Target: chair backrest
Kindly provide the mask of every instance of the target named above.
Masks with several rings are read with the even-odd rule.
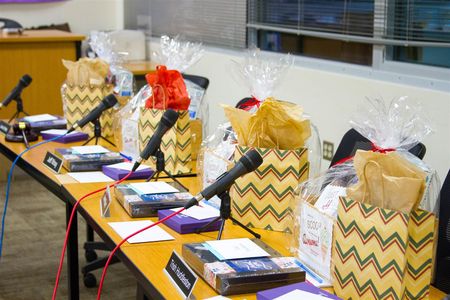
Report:
[[[351,156],[355,148],[356,147],[360,148],[357,142],[365,143],[369,143],[371,142],[354,129],[350,129],[343,137],[335,153],[331,162],[330,167],[332,166],[341,160]],[[410,149],[409,152],[417,157],[421,159],[425,156],[426,148],[424,144],[420,143],[419,144]],[[361,146],[364,144],[360,144]]]
[[[436,267],[435,286],[439,289],[447,293],[450,293],[450,169],[441,189],[440,198],[439,223],[438,241],[436,257],[435,261]]]
[[[13,20],[4,18],[0,18],[0,29],[5,28],[23,28],[21,24]]]
[[[183,74],[182,73],[183,78],[188,80],[198,85],[204,89],[206,90],[208,88],[209,84],[209,79],[205,77],[195,75]]]

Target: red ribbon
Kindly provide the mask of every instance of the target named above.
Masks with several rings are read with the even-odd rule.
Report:
[[[262,102],[253,96],[252,97],[252,98],[248,100],[244,103],[241,106],[240,104],[240,109],[242,109],[248,111],[255,106],[257,106],[259,108]]]
[[[379,147],[375,144],[373,142],[371,143],[372,149],[369,151],[377,152],[385,154],[389,152],[392,152],[397,150],[394,148],[383,148]],[[330,167],[332,167],[342,164],[352,159],[355,156],[348,156],[338,161]]]

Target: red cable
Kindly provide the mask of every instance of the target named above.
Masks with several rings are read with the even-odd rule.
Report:
[[[109,265],[111,260],[115,253],[120,247],[123,244],[130,238],[136,235],[165,221],[171,218],[185,210],[185,208],[181,208],[181,209],[152,224],[137,231],[131,234],[125,238],[111,251],[107,261],[104,267],[99,285],[97,297],[97,300],[100,300],[102,288],[106,274]]]
[[[67,227],[62,252],[61,250],[61,255],[58,269],[55,282],[52,298],[52,300],[56,300],[56,296],[62,269],[64,261],[65,253],[67,245],[69,233],[71,228],[73,217],[77,210],[77,208],[80,202],[86,198],[99,192],[106,190],[106,187],[99,189],[89,193],[85,195],[78,200],[77,201],[73,207],[69,220]],[[108,186],[112,187],[126,180],[132,173],[131,170],[126,176],[119,180]]]

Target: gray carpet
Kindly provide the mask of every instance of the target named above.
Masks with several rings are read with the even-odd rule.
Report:
[[[3,251],[3,256],[0,261],[0,300],[23,299],[51,299],[61,249],[65,232],[65,207],[62,201],[48,191],[36,181],[22,172],[22,175],[16,177],[12,185],[6,221]],[[136,283],[133,277],[123,265],[119,263],[109,268],[102,294],[102,299],[134,299],[136,294]],[[79,217],[80,268],[85,262],[82,244],[85,240],[85,222]],[[97,288],[88,289],[84,286],[80,276],[80,299],[96,299]],[[67,293],[66,270],[64,268],[58,293],[58,299],[67,299]],[[5,198],[6,182],[0,182],[0,212],[3,212]],[[98,270],[94,272],[98,282],[102,271]]]

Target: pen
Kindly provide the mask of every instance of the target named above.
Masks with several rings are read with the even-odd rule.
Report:
[[[118,153],[124,158],[130,162],[134,161],[133,160],[133,158],[124,154],[120,152]]]

